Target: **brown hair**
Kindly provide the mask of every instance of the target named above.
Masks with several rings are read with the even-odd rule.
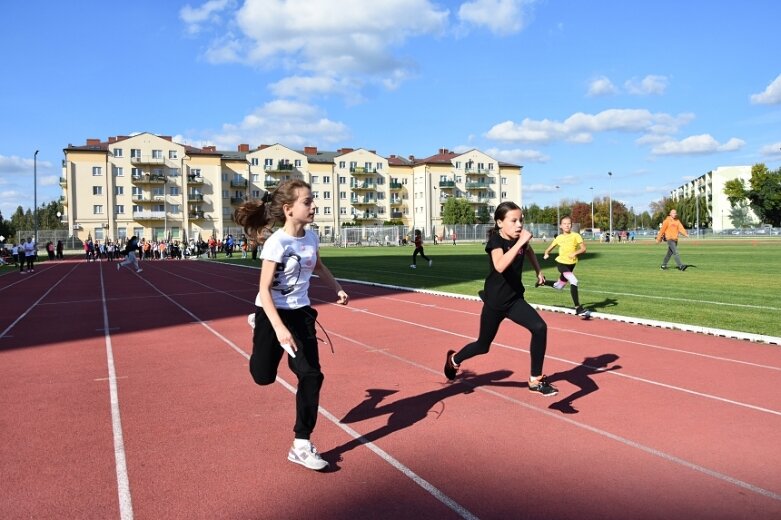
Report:
[[[235,222],[242,226],[246,234],[251,237],[256,237],[257,242],[262,244],[272,232],[274,227],[278,224],[283,224],[286,219],[283,209],[283,205],[293,205],[298,198],[298,190],[302,188],[311,189],[310,185],[302,180],[294,179],[283,183],[272,192],[268,190],[260,200],[253,200],[245,202],[236,209],[233,216]]]

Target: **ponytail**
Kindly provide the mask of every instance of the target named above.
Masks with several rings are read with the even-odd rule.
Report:
[[[278,223],[284,224],[286,218],[282,206],[294,204],[298,197],[298,188],[311,188],[304,180],[294,179],[283,183],[274,191],[266,191],[260,200],[245,201],[234,211],[233,220],[240,225],[248,236],[255,237],[256,243],[263,244]]]

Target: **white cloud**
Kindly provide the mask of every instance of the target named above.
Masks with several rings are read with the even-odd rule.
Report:
[[[591,97],[610,95],[617,93],[617,89],[613,84],[610,79],[604,76],[601,76],[591,81],[588,90],[587,95]]]
[[[6,156],[0,155],[0,175],[9,175],[28,174],[32,176],[34,165],[34,158],[25,158],[17,156]],[[39,166],[43,164],[42,162],[38,162]]]
[[[496,148],[491,148],[483,151],[488,155],[500,161],[521,165],[528,163],[544,163],[549,161],[550,157],[536,150],[526,150],[516,149],[504,150]]]
[[[327,119],[318,107],[305,103],[286,100],[276,100],[266,104],[245,116],[241,122],[234,124],[224,124],[221,132],[211,137],[211,141],[220,149],[235,149],[238,143],[248,143],[252,145],[281,143],[286,146],[297,146],[316,145],[320,143],[331,143],[345,140],[350,137],[349,130],[344,124]]]
[[[781,104],[781,74],[774,81],[770,83],[762,93],[751,95],[750,100],[752,104]]]
[[[658,75],[648,75],[640,80],[633,78],[626,81],[624,86],[629,94],[638,95],[660,95],[664,93],[667,87],[669,82],[667,77]]]
[[[48,175],[46,176],[38,176],[38,182],[39,186],[54,186],[59,184],[59,175]]]
[[[487,132],[486,137],[495,140],[515,142],[534,142],[543,143],[559,140],[581,143],[591,142],[594,133],[612,131],[658,133],[662,131],[672,133],[692,119],[690,114],[675,116],[663,113],[653,113],[644,109],[609,109],[596,114],[576,113],[563,121],[525,119],[520,123],[507,121],[497,124]]]
[[[181,8],[179,14],[181,20],[185,22],[188,33],[193,34],[200,32],[202,23],[209,21],[213,23],[220,21],[219,13],[224,10],[235,6],[235,0],[209,0],[199,7],[193,7],[188,4]]]
[[[518,32],[528,25],[530,16],[530,8],[534,1],[524,0],[472,0],[462,4],[458,11],[458,18],[464,23],[486,28],[493,33],[500,35],[505,35]]]
[[[717,141],[709,134],[700,134],[702,135],[690,136],[680,141],[670,140],[652,147],[652,153],[656,155],[694,155],[733,151],[740,149],[745,145],[745,141],[735,138],[729,139],[726,143],[722,144]]]
[[[760,148],[760,153],[765,156],[777,156],[781,155],[781,142],[778,142],[770,144],[764,146]]]

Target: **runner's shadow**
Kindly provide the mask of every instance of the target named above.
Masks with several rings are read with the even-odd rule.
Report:
[[[368,389],[365,400],[349,411],[340,421],[345,424],[354,423],[388,414],[387,423],[383,426],[321,454],[323,458],[331,462],[331,471],[338,471],[335,461],[342,460],[342,454],[369,442],[373,442],[411,426],[432,414],[436,421],[445,411],[445,399],[460,394],[473,393],[476,387],[484,386],[527,387],[527,382],[500,381],[514,374],[508,370],[500,370],[485,374],[477,375],[469,371],[462,371],[455,383],[446,384],[435,390],[397,400],[386,404],[382,404],[386,398],[398,392],[397,390],[379,389]]]
[[[551,375],[548,379],[551,382],[565,380],[580,388],[577,391],[550,405],[550,409],[558,410],[566,414],[574,414],[579,412],[573,405],[574,401],[598,390],[600,388],[592,378],[595,375],[603,372],[622,369],[620,365],[607,366],[614,362],[620,357],[615,354],[609,353],[600,355],[596,357],[586,357],[580,365],[570,370]]]
[[[597,309],[601,309],[609,307],[617,306],[618,304],[617,299],[609,298],[605,298],[604,300],[591,303],[584,305],[587,307],[595,310]]]

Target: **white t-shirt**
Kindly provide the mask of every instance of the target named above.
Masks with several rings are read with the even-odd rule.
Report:
[[[34,256],[36,251],[36,243],[31,241],[32,242],[25,242],[24,247],[25,256]]]
[[[306,230],[303,237],[293,237],[280,228],[273,233],[264,243],[260,256],[262,260],[269,260],[278,264],[273,278],[271,293],[275,308],[294,309],[310,305],[308,293],[309,283],[311,276],[316,264],[319,245],[319,240],[316,234],[310,230]],[[255,302],[257,306],[262,307],[259,292]]]

